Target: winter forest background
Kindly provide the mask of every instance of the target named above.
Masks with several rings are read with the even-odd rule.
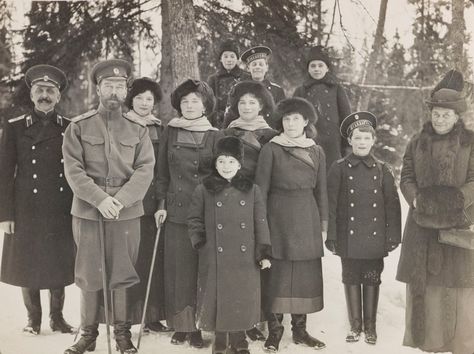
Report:
[[[229,37],[239,41],[242,50],[259,43],[273,48],[269,74],[271,80],[282,85],[288,98],[303,80],[306,72],[304,54],[309,47],[319,44],[328,47],[334,62],[334,71],[349,92],[353,109],[371,110],[379,119],[376,155],[393,165],[395,173],[399,173],[403,153],[409,138],[419,129],[428,116],[423,101],[429,96],[430,90],[447,70],[455,68],[463,72],[466,81],[473,82],[472,68],[474,48],[471,30],[474,19],[474,0],[189,0],[113,0],[62,1],[0,0],[0,126],[6,120],[21,114],[31,106],[28,92],[23,80],[25,70],[35,64],[45,63],[57,66],[67,73],[69,86],[61,101],[59,111],[70,118],[97,105],[95,90],[88,80],[91,67],[100,59],[118,57],[133,61],[136,77],[147,75],[159,81],[165,94],[157,113],[165,122],[175,116],[169,101],[169,92],[187,77],[206,79],[218,66],[217,52],[220,41]],[[328,343],[324,353],[415,353],[420,351],[401,347],[404,323],[404,286],[394,280],[398,256],[398,249],[386,261],[378,316],[379,342],[376,347],[369,347],[363,343],[348,346],[343,340],[346,328],[345,302],[341,284],[339,258],[327,254],[323,261],[325,285],[325,310],[308,318],[312,331]],[[19,289],[0,283],[0,350],[3,354],[60,353],[74,341],[71,336],[52,334],[47,325],[47,299],[43,293],[43,335],[38,338],[27,338],[20,333],[26,319]],[[167,335],[151,335],[144,339],[141,353],[193,353],[210,351],[171,346]],[[79,322],[79,302],[77,289],[73,286],[67,288],[65,315],[77,326]],[[410,30],[387,34],[386,21],[401,13],[405,16],[399,18]],[[280,352],[307,353],[315,351],[294,346],[286,333]],[[467,125],[474,129],[474,113],[471,108],[464,116]],[[104,332],[101,328],[101,340],[95,353],[106,353]],[[347,28],[358,23],[369,30],[354,32]],[[259,344],[251,344],[252,353],[264,353]],[[472,83],[464,88],[472,101]]]

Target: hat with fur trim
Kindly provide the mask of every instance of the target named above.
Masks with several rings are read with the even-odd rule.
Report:
[[[238,107],[238,103],[241,97],[246,94],[250,94],[255,96],[260,102],[262,106],[261,114],[264,116],[273,112],[275,104],[274,103],[273,97],[269,91],[264,85],[259,82],[258,81],[247,81],[242,81],[233,86],[229,94],[230,105],[229,109],[232,115],[236,118],[239,116]]]
[[[227,39],[220,44],[218,55],[218,59],[220,59],[224,51],[234,52],[238,58],[239,56],[239,48],[238,44],[234,41],[230,39]]]
[[[274,125],[277,130],[282,130],[282,120],[284,116],[294,113],[298,113],[302,115],[304,119],[308,120],[310,123],[314,124],[318,121],[318,116],[314,107],[310,102],[303,98],[297,97],[292,98],[288,98],[280,101],[277,105],[273,118]]]
[[[131,85],[127,96],[125,100],[125,104],[129,109],[133,109],[133,101],[134,97],[149,90],[153,94],[154,98],[154,103],[157,104],[162,98],[162,92],[159,84],[150,78],[146,77],[142,77],[134,80]]]
[[[239,138],[232,136],[228,136],[222,138],[217,141],[216,148],[215,159],[223,155],[228,156],[232,156],[242,164],[244,157],[244,149],[243,144]]]
[[[180,116],[182,115],[181,108],[180,109],[181,100],[183,97],[191,93],[195,93],[199,94],[202,98],[203,104],[205,108],[207,114],[211,113],[214,108],[216,100],[212,89],[206,82],[192,79],[187,79],[178,86],[171,94],[171,103],[173,108],[177,110]]]

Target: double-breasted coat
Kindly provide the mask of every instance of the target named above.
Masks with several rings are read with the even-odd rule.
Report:
[[[323,79],[317,80],[309,78],[299,87],[294,91],[294,97],[301,97],[307,100],[313,104],[319,117],[316,126],[318,135],[316,140],[318,144],[322,146],[326,155],[326,164],[329,168],[333,162],[344,156],[349,147],[347,141],[340,136],[339,128],[344,118],[351,113],[350,102],[344,89],[331,73],[327,73]]]
[[[398,244],[401,240],[401,215],[399,198],[393,175],[385,164],[371,155],[362,158],[350,153],[350,155],[333,163],[328,173],[329,227],[327,240],[336,241],[336,253],[343,258],[366,259],[378,259],[387,255],[388,244]]]
[[[215,173],[205,179],[203,184],[199,185],[194,192],[188,220],[189,236],[194,247],[199,249],[199,265],[196,320],[199,328],[209,331],[236,331],[250,329],[260,321],[260,270],[257,262],[268,257],[270,238],[266,216],[266,210],[259,188],[242,175],[236,175],[230,183]]]
[[[63,287],[72,283],[74,279],[74,244],[72,235],[70,210],[72,194],[64,175],[63,155],[61,149],[64,132],[70,121],[55,112],[46,117],[41,113],[34,111],[6,122],[0,144],[0,221],[15,221],[15,235],[5,235],[4,240],[1,273],[1,281],[17,286],[40,289],[54,289]]]

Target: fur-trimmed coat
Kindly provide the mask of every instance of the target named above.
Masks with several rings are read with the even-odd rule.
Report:
[[[260,321],[261,298],[259,261],[270,256],[270,238],[264,203],[259,187],[240,173],[235,176],[230,183],[215,172],[204,179],[194,192],[188,216],[188,224],[189,236],[194,248],[198,249],[199,259],[197,304],[196,317],[198,328],[209,331],[236,331],[250,329]]]
[[[466,129],[460,120],[449,134],[441,135],[435,133],[430,122],[426,123],[420,133],[412,138],[407,147],[403,160],[400,188],[410,207],[405,227],[397,276],[398,280],[412,285],[414,295],[413,304],[413,326],[418,339],[424,332],[424,295],[427,285],[454,288],[474,288],[474,251],[446,245],[438,242],[439,229],[460,226],[463,222],[462,207],[474,203],[474,132]],[[416,198],[416,209],[412,205]]]

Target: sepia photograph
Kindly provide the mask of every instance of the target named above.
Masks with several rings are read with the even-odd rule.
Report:
[[[428,353],[474,354],[474,0],[0,0],[0,354],[199,354],[325,353],[330,354],[405,354]]]

